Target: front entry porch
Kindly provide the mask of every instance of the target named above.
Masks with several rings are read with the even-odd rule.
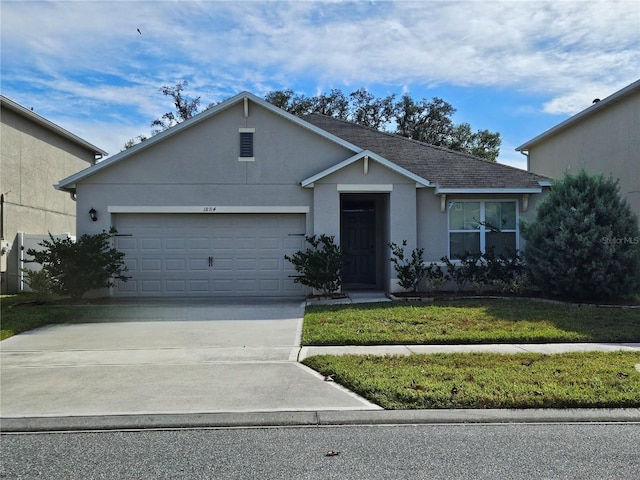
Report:
[[[382,289],[384,282],[383,278],[385,254],[388,237],[385,218],[385,213],[388,209],[388,194],[340,194],[340,204],[341,248],[346,252],[347,257],[342,276],[344,290],[349,291]]]

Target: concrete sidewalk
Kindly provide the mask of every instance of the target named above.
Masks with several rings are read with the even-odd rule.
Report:
[[[0,342],[1,366],[1,430],[6,431],[91,430],[96,429],[358,424],[565,421],[617,421],[640,422],[640,409],[504,410],[450,410],[386,411],[299,363],[310,355],[343,354],[408,355],[414,353],[479,352],[519,353],[526,352],[555,353],[575,351],[640,350],[640,344],[584,344],[423,345],[300,347],[300,339],[304,309],[300,302],[251,302],[227,304],[217,300],[168,301],[105,306],[96,310],[101,315],[84,323],[46,326]],[[351,295],[346,301],[356,303],[388,300],[378,292],[365,292]]]
[[[400,355],[446,353],[452,353],[456,352],[465,353],[473,352],[510,354],[521,353],[535,353],[552,354],[572,352],[601,351],[640,351],[640,343],[559,343],[555,344],[481,344],[459,345],[390,345],[368,346],[317,346],[301,347],[298,356],[298,362],[306,358],[317,355],[342,355],[346,354],[367,355]]]

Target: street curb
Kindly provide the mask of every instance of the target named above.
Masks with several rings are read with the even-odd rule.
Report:
[[[93,431],[164,429],[205,428],[294,427],[308,426],[373,425],[475,424],[548,423],[640,423],[640,408],[614,409],[470,409],[426,410],[364,410],[265,412],[226,412],[191,414],[155,414],[55,417],[0,418],[0,432],[5,433],[68,432]]]

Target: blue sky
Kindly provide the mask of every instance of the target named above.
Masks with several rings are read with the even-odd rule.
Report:
[[[348,93],[364,86],[377,96],[408,93],[415,99],[441,97],[456,108],[455,122],[468,122],[475,128],[501,132],[503,143],[498,161],[525,169],[525,158],[513,149],[570,116],[590,106],[594,98],[604,98],[640,78],[640,2],[620,0],[544,1],[327,1],[143,1],[22,1],[1,0],[1,92],[14,100],[112,154],[118,153],[128,139],[150,132],[150,121],[173,109],[169,100],[159,92],[161,86],[188,80],[188,95],[201,97],[203,106],[232,96],[244,89],[261,96],[272,90],[288,88],[310,96],[336,88]]]

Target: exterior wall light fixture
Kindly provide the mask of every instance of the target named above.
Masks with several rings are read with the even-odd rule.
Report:
[[[94,208],[91,208],[89,212],[89,213],[91,220],[95,222],[98,219],[97,212]]]

